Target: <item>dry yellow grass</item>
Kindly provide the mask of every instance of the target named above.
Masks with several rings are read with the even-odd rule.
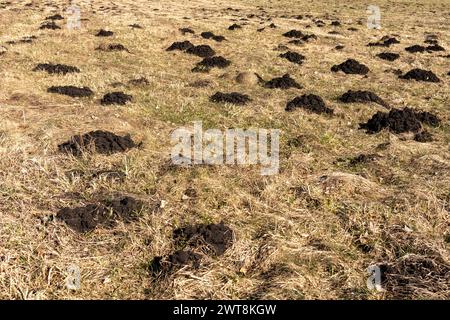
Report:
[[[437,34],[440,44],[449,49],[449,1],[376,1],[382,12],[382,30],[367,30],[367,6],[359,1],[206,1],[77,1],[81,8],[82,30],[66,30],[64,21],[57,21],[62,30],[37,30],[42,22],[53,13],[65,15],[66,1],[52,1],[54,8],[41,1],[0,3],[0,43],[7,49],[0,57],[0,257],[0,299],[321,299],[450,298],[449,274],[450,204],[449,107],[450,97],[448,53],[410,54],[403,51],[407,45],[422,44],[427,33]],[[176,128],[202,120],[205,128],[281,128],[280,174],[264,178],[256,166],[202,166],[181,169],[170,167],[170,133]],[[169,254],[172,250],[171,232],[174,228],[193,223],[225,221],[235,232],[235,244],[221,257],[205,259],[198,271],[187,267],[164,279],[153,280],[146,268],[154,256]],[[372,90],[395,107],[410,107],[433,112],[443,120],[441,126],[430,129],[435,141],[423,144],[385,131],[370,136],[357,127],[383,108],[375,105],[341,104],[336,99],[350,88]],[[89,234],[79,235],[53,218],[59,208],[80,206],[117,193],[134,195],[154,206],[165,200],[164,209],[145,212],[138,222],[109,229],[99,228]],[[108,130],[119,134],[130,133],[135,141],[143,141],[143,148],[111,156],[95,155],[78,158],[59,153],[56,146],[73,135],[99,129]],[[184,53],[164,51],[173,42],[187,39],[196,44],[209,43],[219,54],[234,62],[229,68],[199,75],[190,71],[199,59]],[[242,86],[233,80],[240,71],[253,71],[268,79],[288,73],[305,87],[285,91]],[[301,67],[279,58],[276,47],[289,41],[281,34],[294,28],[316,34],[319,39],[291,49],[307,56]],[[332,118],[300,111],[285,113],[286,102],[303,93],[319,94],[337,114]],[[367,290],[367,267],[372,264],[389,264],[398,274],[382,293]],[[253,100],[246,108],[212,103],[207,99],[216,91],[239,91],[250,95]],[[385,50],[365,46],[387,34],[397,36],[402,43],[388,49],[402,55],[395,63],[381,60],[374,55]],[[392,69],[409,70],[416,67],[434,71],[442,81],[438,84],[399,80]],[[372,69],[367,77],[330,73],[331,66],[349,58],[357,59]],[[45,92],[52,85],[89,86],[96,94],[92,98],[74,99]],[[36,64],[45,62],[62,63],[79,67],[82,73],[61,76],[32,71]],[[104,93],[121,90],[134,96],[134,102],[124,106],[101,106],[99,100]],[[70,265],[78,265],[81,271],[81,289],[76,291],[66,290],[65,279]],[[97,170],[114,170],[127,174],[123,182],[91,177]],[[101,43],[122,43],[131,53],[95,51]],[[353,158],[361,154],[376,154],[375,160],[355,165],[336,160]],[[212,31],[229,39],[220,43],[200,38],[201,31]],[[227,31],[229,24],[254,13],[242,30]],[[4,43],[34,34],[38,37],[33,43],[8,45]],[[143,76],[150,80],[147,86],[129,86],[127,81]],[[102,27],[116,32],[112,39],[93,36]],[[192,88],[190,82],[209,79],[210,87]],[[260,24],[261,6],[273,20]],[[190,26],[197,35],[182,35],[177,29]],[[182,197],[189,187],[197,191],[194,200]],[[327,26],[318,28],[307,15],[323,20]],[[255,30],[274,22],[277,29]],[[131,23],[138,23],[145,29],[130,29]],[[341,21],[342,27],[329,26],[336,19]],[[333,50],[338,43],[346,46],[342,51]],[[293,15],[305,15],[303,20],[293,19]],[[341,34],[328,34],[335,29]]]

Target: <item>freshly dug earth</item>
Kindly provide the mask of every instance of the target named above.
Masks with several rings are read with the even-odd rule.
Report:
[[[189,41],[184,41],[180,42],[174,42],[171,46],[166,49],[166,51],[171,51],[178,50],[185,51],[189,49],[194,47],[194,45]]]
[[[123,152],[127,150],[139,146],[131,139],[130,135],[123,136],[119,136],[113,133],[107,131],[97,130],[81,135],[76,135],[72,137],[66,142],[59,145],[58,148],[61,152],[70,153],[76,156],[80,156],[85,152],[95,152],[108,155],[120,152]]]
[[[102,29],[95,35],[98,37],[109,37],[114,35],[114,32]]]
[[[45,71],[49,73],[50,74],[64,74],[64,75],[68,73],[78,73],[81,71],[76,67],[62,64],[42,63],[36,66],[33,70],[34,71]]]
[[[214,41],[221,42],[225,40],[226,40],[224,36],[216,35],[214,33],[210,32],[202,32],[201,35],[204,39],[213,39]]]
[[[117,43],[112,43],[114,44],[102,44],[97,48],[95,49],[97,50],[109,52],[120,51],[125,51],[129,52],[129,51],[126,47],[121,44]]]
[[[374,93],[370,91],[363,91],[361,90],[355,91],[350,90],[345,93],[339,98],[340,101],[346,103],[358,103],[373,102],[381,105],[385,107],[389,107],[387,103],[382,99]]]
[[[406,47],[405,49],[406,51],[411,53],[415,53],[419,52],[422,53],[426,51],[426,47],[419,45],[412,45],[414,46]]]
[[[140,77],[138,78],[132,79],[128,81],[129,84],[135,86],[144,86],[149,84],[150,83],[148,79],[144,77]]]
[[[228,67],[231,63],[231,61],[230,61],[225,58],[221,56],[214,56],[212,57],[208,57],[204,58],[201,62],[197,63],[196,67],[191,71],[197,72],[206,71],[207,71],[215,67],[220,68],[224,68]]]
[[[304,36],[303,32],[298,30],[291,30],[283,34],[283,36],[291,38],[300,38]]]
[[[208,45],[199,45],[187,49],[185,52],[190,54],[198,56],[203,58],[210,57],[215,55],[215,51]]]
[[[288,52],[281,54],[280,55],[281,58],[284,58],[293,63],[300,64],[302,64],[306,57],[296,52],[288,51]]]
[[[392,45],[392,44],[396,44],[400,43],[400,41],[393,37],[385,36],[378,42],[370,43],[369,42],[368,46],[375,46],[388,47]]]
[[[237,105],[244,105],[251,101],[250,97],[247,95],[235,92],[227,93],[217,92],[212,96],[210,97],[210,101],[220,103],[220,102],[229,103]]]
[[[184,35],[188,33],[191,34],[195,34],[195,31],[190,28],[184,27],[186,28],[180,28],[179,31]]]
[[[333,114],[333,109],[328,108],[322,98],[316,95],[312,94],[304,95],[295,98],[291,101],[287,103],[285,110],[288,111],[292,111],[298,108],[301,108],[317,114]]]
[[[101,103],[103,105],[110,105],[115,104],[120,105],[124,105],[128,102],[133,100],[132,99],[133,97],[122,92],[111,92],[113,93],[108,93],[102,98]]]
[[[60,14],[56,14],[51,16],[46,17],[46,20],[62,20],[64,19]]]
[[[117,219],[128,223],[137,220],[138,217],[136,213],[142,210],[143,206],[143,203],[131,197],[118,198],[111,201],[105,201],[99,204],[91,204],[83,207],[71,208],[63,208],[57,213],[56,218],[66,223],[69,227],[78,232],[83,233],[94,230],[97,226],[101,226],[110,228],[116,225]]]
[[[69,96],[72,97],[88,97],[93,95],[93,91],[90,88],[86,87],[65,86],[53,86],[46,90],[50,93],[56,93]]]
[[[301,89],[302,87],[301,85],[296,82],[293,78],[291,78],[289,74],[286,74],[281,77],[273,78],[273,79],[266,82],[265,87],[268,88],[272,88],[270,89],[277,88],[283,89],[296,88]]]
[[[440,80],[432,71],[422,70],[424,69],[415,68],[406,73],[406,74],[399,76],[399,78],[408,80],[412,80],[428,82],[432,82],[436,83],[440,82]]]
[[[365,129],[367,133],[376,133],[386,128],[395,133],[414,132],[419,132],[422,127],[422,123],[432,126],[436,126],[439,125],[440,121],[438,117],[428,112],[418,111],[408,108],[402,109],[393,109],[388,112],[378,112],[372,116],[367,123],[360,124],[360,129]]]
[[[422,131],[415,134],[414,139],[415,141],[423,143],[430,142],[434,141],[433,140],[433,137],[431,133],[425,130],[426,131]]]
[[[207,245],[209,249],[212,249],[214,254],[218,256],[223,254],[233,243],[233,230],[227,226],[222,222],[218,224],[208,224],[210,225],[202,224],[188,226],[174,230],[173,237],[177,246],[200,247]]]
[[[149,271],[152,276],[155,277],[161,274],[165,275],[166,274],[176,270],[177,269],[184,266],[190,265],[194,268],[199,268],[202,256],[190,250],[178,250],[171,254],[165,258],[161,256],[155,257],[151,262],[149,266]]]
[[[235,23],[228,27],[228,30],[233,31],[238,29],[242,29],[242,26],[239,25]]]
[[[334,65],[331,69],[331,71],[335,72],[342,71],[347,74],[358,74],[365,75],[369,72],[369,68],[366,66],[353,59],[349,59],[344,62],[338,65]]]
[[[389,61],[393,61],[397,60],[400,56],[400,55],[396,53],[386,52],[382,52],[384,53],[377,54],[377,57],[381,58],[381,59]]]
[[[44,29],[57,30],[62,28],[58,26],[54,21],[49,21],[51,22],[45,22],[41,25],[39,29],[43,30]]]

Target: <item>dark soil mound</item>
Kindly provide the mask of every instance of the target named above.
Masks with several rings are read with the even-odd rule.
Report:
[[[129,27],[131,27],[133,29],[142,29],[144,28],[140,25],[135,23],[134,24],[130,24]]]
[[[220,68],[224,68],[228,67],[231,63],[232,62],[228,60],[221,56],[214,56],[212,57],[208,57],[203,59],[201,62],[197,63],[196,67],[191,71],[196,72],[208,71],[212,68],[215,67]]]
[[[388,47],[392,45],[393,44],[397,44],[401,42],[394,37],[384,36],[380,41],[372,43],[369,43],[368,46],[375,46]]]
[[[436,52],[437,51],[445,51],[445,48],[437,44],[435,44],[430,46],[429,46],[425,49],[428,51]]]
[[[419,45],[412,45],[414,46],[406,47],[405,50],[411,53],[415,53],[419,52],[421,53],[426,51],[426,47]]]
[[[225,37],[217,35],[211,32],[202,32],[201,35],[204,39],[211,39],[218,42],[221,42],[225,40]]]
[[[278,55],[282,58],[284,58],[293,63],[300,64],[302,64],[306,57],[296,52],[289,51],[285,53]]]
[[[434,115],[427,112],[418,112],[408,108],[402,109],[393,109],[387,113],[381,112],[377,112],[366,124],[360,124],[360,128],[365,130],[369,133],[376,133],[386,128],[395,133],[414,132],[419,132],[422,127],[420,123],[424,123],[435,126],[439,124],[440,120]]]
[[[55,30],[60,29],[62,28],[58,26],[54,21],[49,21],[51,22],[45,22],[38,28],[41,29],[46,29]]]
[[[186,50],[187,53],[195,55],[203,58],[210,57],[215,55],[215,51],[208,45],[197,45],[199,46],[195,46]]]
[[[411,70],[405,74],[400,76],[399,77],[399,78],[408,80],[412,80],[429,82],[433,82],[437,83],[441,81],[440,80],[432,71],[429,71],[421,69],[416,68]]]
[[[270,89],[277,88],[283,89],[296,88],[301,89],[302,87],[301,85],[296,82],[293,78],[291,78],[289,74],[286,74],[281,77],[274,78],[270,81],[266,82],[264,86],[267,88],[272,88]]]
[[[56,15],[49,16],[45,19],[48,20],[63,20],[64,18],[59,14],[54,14]]]
[[[207,246],[214,251],[214,255],[222,255],[233,244],[233,231],[222,222],[218,224],[208,224],[210,225],[202,224],[188,226],[174,230],[173,237],[178,246],[187,246],[198,247]]]
[[[244,105],[251,101],[250,97],[247,95],[235,92],[227,93],[217,92],[212,96],[210,97],[210,101],[220,103],[220,102],[229,103],[237,105]]]
[[[64,75],[68,73],[78,73],[81,71],[76,67],[62,64],[42,63],[43,64],[39,64],[32,70],[35,71],[45,71],[49,73],[50,74],[64,74]]]
[[[113,36],[114,34],[114,32],[102,29],[101,30],[100,29],[96,35],[98,37],[106,37]]]
[[[317,38],[317,36],[313,34],[309,34],[304,36],[300,39],[306,42],[308,42],[310,40],[316,40]]]
[[[111,52],[116,51],[125,51],[129,52],[129,51],[126,47],[121,44],[115,43],[111,44],[105,45],[100,45],[96,50]]]
[[[358,74],[365,75],[369,72],[369,68],[366,66],[353,59],[349,59],[344,62],[338,65],[332,66],[331,71],[335,72],[342,71],[347,74]]]
[[[234,31],[232,30],[242,29],[242,26],[239,25],[235,23],[228,27],[228,30]]]
[[[424,143],[431,142],[433,141],[433,137],[432,134],[427,131],[422,131],[417,133],[416,133],[414,137],[414,140],[418,142]]]
[[[123,92],[111,92],[113,93],[108,93],[102,98],[101,103],[103,105],[110,105],[115,104],[120,105],[124,105],[128,102],[133,100],[131,95],[124,94]]]
[[[341,26],[341,23],[338,21],[334,21],[330,23],[332,24],[330,25],[335,26]]]
[[[138,217],[136,213],[143,209],[143,203],[131,197],[124,197],[98,204],[91,204],[83,207],[73,208],[63,208],[57,213],[56,218],[66,223],[69,227],[78,232],[82,233],[94,230],[97,226],[110,227],[115,226],[117,220],[121,220],[125,222],[131,222],[137,220]]]
[[[300,38],[304,36],[303,32],[298,30],[291,30],[283,34],[283,36],[291,38]]]
[[[342,45],[339,45],[335,46],[336,51],[337,50],[341,50],[345,48],[346,47]]]
[[[119,152],[123,152],[131,148],[137,147],[129,135],[123,136],[119,136],[107,131],[96,130],[82,135],[77,135],[72,137],[66,142],[59,145],[58,148],[61,152],[71,153],[79,157],[83,152],[90,151],[96,152],[102,154],[113,154]]]
[[[302,95],[301,97],[297,97],[288,103],[285,109],[287,111],[292,111],[298,108],[304,109],[314,113],[321,114],[323,113],[328,114],[333,114],[333,110],[327,107],[324,102],[322,98],[316,95],[311,94],[307,95]]]
[[[93,91],[90,88],[86,87],[65,86],[64,86],[53,86],[49,88],[48,88],[47,92],[52,93],[56,93],[69,96],[72,97],[88,97],[92,95],[93,95]]]
[[[339,98],[340,101],[346,103],[358,103],[373,102],[381,105],[388,108],[388,104],[382,99],[374,93],[370,91],[364,91],[360,90],[356,91],[349,90]]]
[[[400,55],[396,53],[386,52],[382,52],[384,53],[377,54],[377,58],[378,57],[384,60],[390,61],[394,61],[400,57]]]
[[[295,40],[291,40],[287,43],[292,44],[298,46],[302,45],[304,42],[303,40],[297,39],[293,39]]]
[[[183,41],[181,42],[174,42],[171,46],[166,49],[166,51],[170,51],[179,50],[184,51],[194,47],[194,45],[189,41]]]
[[[195,34],[195,31],[191,30],[193,29],[187,28],[180,28],[179,31],[184,35],[188,33],[191,34]]]
[[[439,125],[440,123],[440,119],[435,115],[429,112],[423,111],[420,111],[416,112],[416,117],[423,123],[430,126],[435,127]]]
[[[148,79],[144,77],[142,77],[138,78],[129,80],[128,84],[135,86],[144,86],[149,84],[149,80]]]
[[[160,274],[166,274],[179,268],[180,267],[190,265],[194,268],[199,268],[202,256],[198,254],[189,250],[185,251],[179,250],[170,255],[166,258],[159,256],[153,259],[149,266],[149,271],[152,276],[156,276]]]

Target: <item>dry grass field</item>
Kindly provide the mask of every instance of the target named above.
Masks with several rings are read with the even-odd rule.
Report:
[[[450,299],[450,3],[445,0],[378,0],[372,3],[381,9],[381,29],[368,29],[367,3],[359,1],[173,0],[117,0],[73,1],[80,9],[81,28],[67,29],[69,1],[0,0],[0,299]],[[192,126],[194,121],[202,121],[203,129],[252,128],[280,129],[280,169],[277,175],[262,176],[258,165],[194,165],[182,168],[171,164],[171,133],[178,128]],[[143,205],[124,218],[110,207],[106,223],[75,228],[61,219],[61,209],[108,203],[130,196]],[[117,153],[86,152],[72,154],[57,147],[75,136],[101,129],[122,136],[129,134],[137,147]],[[412,122],[421,129],[401,130],[392,126],[371,134],[359,127],[377,113],[407,108],[436,115],[439,121]],[[225,223],[211,232],[217,237],[224,230],[232,232],[223,252],[214,252],[206,240],[200,246],[174,239],[173,231],[189,225]],[[213,68],[207,72],[191,71],[202,58],[179,50],[166,51],[173,43],[187,40],[196,45],[208,45],[219,55],[232,62],[227,68]],[[265,81],[289,74],[302,88],[271,89],[257,83],[235,81],[240,72],[256,73]],[[286,112],[286,104],[296,97],[311,94],[320,96],[333,113],[321,114],[299,108]],[[343,103],[339,98],[349,90],[366,90],[377,94],[385,103]],[[212,102],[209,97],[218,92],[236,92],[248,95],[252,100],[245,105]],[[352,58],[370,68],[366,75],[330,71],[333,66]],[[46,91],[51,86],[89,87],[93,94],[79,98]],[[79,72],[54,75],[34,68],[41,63],[63,64],[79,68]],[[381,267],[383,291],[369,290],[366,284],[371,264]],[[399,77],[416,68],[434,72],[441,82],[418,81]],[[100,103],[104,94],[121,91],[133,99],[124,105]],[[71,267],[80,268],[80,286],[75,291],[66,286]],[[193,258],[171,265],[176,250],[188,250]],[[305,56],[299,65],[279,56],[289,50]],[[386,36],[400,40],[390,46],[367,46]],[[282,35],[293,29],[315,37],[301,40]],[[225,38],[224,42],[203,38],[200,33],[210,31]],[[383,52],[399,53],[399,58],[392,62],[376,56]],[[424,52],[407,52],[405,48],[419,44]],[[52,20],[60,29],[39,28]],[[121,44],[126,50],[108,50],[109,44]],[[95,36],[102,29],[114,32],[108,37]],[[154,258],[162,256],[163,266],[156,269]],[[439,44],[445,51],[426,49]],[[189,28],[196,33],[182,33],[179,28]],[[46,19],[59,13],[62,19]],[[409,126],[408,119],[395,119]],[[229,29],[235,23],[242,28]]]

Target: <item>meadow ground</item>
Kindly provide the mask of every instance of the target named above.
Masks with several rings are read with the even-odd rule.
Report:
[[[450,299],[450,94],[449,75],[450,3],[444,0],[428,1],[377,0],[374,4],[381,9],[381,30],[367,28],[367,3],[359,1],[238,1],[198,0],[184,1],[102,0],[73,2],[80,7],[81,29],[67,29],[69,3],[62,1],[0,1],[0,298],[9,299],[407,299]],[[171,132],[183,126],[192,126],[193,121],[202,121],[204,129],[261,128],[281,130],[279,175],[261,176],[259,167],[230,165],[178,167],[171,165]],[[172,238],[173,230],[189,225],[222,222],[232,230],[232,244],[215,256],[193,247],[202,260],[156,275],[148,270],[156,256],[165,259],[183,246]],[[145,204],[133,219],[78,232],[56,217],[62,208],[74,208],[109,200],[129,195]],[[379,111],[406,107],[432,113],[441,120],[436,126],[421,125],[432,137],[432,141],[418,142],[414,132],[397,132],[385,129],[371,135],[358,127]],[[74,135],[101,129],[122,135],[129,134],[139,147],[113,154],[84,153],[80,156],[60,152],[58,146]],[[202,58],[180,51],[165,51],[173,42],[187,40],[195,45],[208,44],[232,65],[200,73],[191,71]],[[239,72],[255,72],[265,81],[289,73],[303,88],[275,89],[235,81]],[[286,102],[305,94],[319,95],[334,114],[318,114],[301,109],[285,112]],[[349,90],[370,90],[383,99],[388,107],[373,103],[342,103],[338,98]],[[244,106],[211,102],[209,97],[218,91],[246,93],[252,100]],[[366,75],[332,72],[331,67],[352,58],[371,69]],[[77,98],[46,92],[50,86],[90,87],[92,96]],[[439,83],[400,79],[399,75],[416,68],[431,71],[440,79]],[[77,67],[81,72],[56,74],[32,70],[40,63],[59,63]],[[369,265],[381,267],[384,292],[369,290],[366,283]],[[117,91],[133,96],[132,101],[120,106],[99,103],[105,94]],[[73,266],[80,270],[80,289],[70,291],[65,283]],[[292,43],[284,34],[292,29],[318,37]],[[447,51],[406,52],[411,45],[431,46],[437,43]],[[62,29],[39,29],[47,17],[60,13],[64,19],[53,22]],[[290,50],[306,57],[299,65],[278,56]],[[387,47],[366,45],[380,41],[383,36],[395,37],[401,42]],[[376,55],[383,52],[399,53],[397,61],[386,61]],[[227,38],[220,42],[200,36],[206,30]],[[108,52],[108,44],[121,44],[128,50]],[[101,28],[115,33],[107,37],[96,36]],[[190,28],[196,33],[181,33],[179,28]],[[242,27],[228,30],[233,23]]]

